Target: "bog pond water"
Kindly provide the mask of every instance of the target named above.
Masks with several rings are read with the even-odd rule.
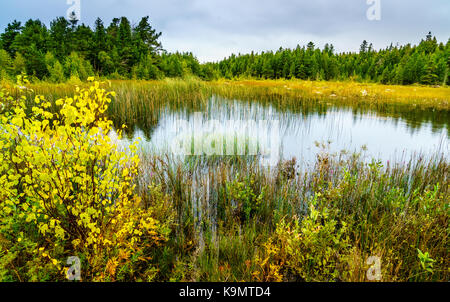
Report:
[[[211,154],[230,155],[249,155],[256,154],[263,155],[267,159],[277,157],[285,159],[297,158],[297,163],[307,165],[312,163],[321,149],[317,145],[325,145],[329,152],[358,152],[363,150],[368,158],[374,158],[383,161],[400,161],[414,155],[426,156],[440,153],[449,158],[449,143],[450,133],[449,129],[450,115],[448,111],[427,110],[392,106],[388,108],[368,108],[341,106],[329,103],[319,103],[281,109],[277,105],[226,99],[218,96],[212,96],[201,110],[190,108],[165,108],[160,111],[156,122],[146,123],[145,117],[138,122],[129,124],[129,131],[119,143],[122,148],[140,138],[139,149],[143,153],[185,155]],[[114,132],[110,135],[115,138]]]

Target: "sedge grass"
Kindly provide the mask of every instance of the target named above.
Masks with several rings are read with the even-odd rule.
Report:
[[[279,223],[301,221],[307,216],[312,206],[329,212],[328,219],[335,219],[339,225],[346,224],[349,229],[349,253],[341,255],[343,268],[339,280],[344,281],[366,281],[362,272],[365,259],[371,255],[383,256],[383,281],[449,281],[448,247],[449,199],[448,163],[443,156],[411,158],[406,163],[384,164],[375,161],[367,163],[361,154],[346,154],[333,155],[323,152],[318,157],[313,169],[298,167],[294,161],[281,162],[276,169],[267,172],[254,161],[240,160],[225,162],[212,166],[205,172],[202,165],[170,162],[169,158],[162,158],[149,155],[142,156],[141,170],[150,171],[153,176],[150,181],[161,185],[176,204],[178,223],[174,250],[180,251],[171,271],[161,272],[162,281],[181,267],[186,269],[178,281],[262,281],[257,278],[265,273],[258,259],[267,256],[265,246],[273,240]],[[426,272],[421,268],[416,249],[429,252],[435,261],[433,273]],[[303,279],[281,266],[280,273],[284,281]],[[262,203],[252,207],[258,196],[262,196]],[[235,188],[240,190],[238,196],[232,192]],[[315,261],[323,261],[318,250],[318,257]],[[246,207],[250,207],[249,215],[245,215]],[[279,250],[285,247],[275,245]]]

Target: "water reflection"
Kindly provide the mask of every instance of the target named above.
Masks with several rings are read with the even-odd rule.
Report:
[[[170,147],[175,138],[180,135],[180,128],[176,121],[185,120],[191,127],[194,122],[195,112],[202,112],[202,121],[217,120],[223,127],[234,127],[226,123],[235,120],[254,121],[256,125],[261,120],[278,121],[280,155],[287,160],[295,156],[299,162],[308,163],[314,159],[318,150],[315,142],[330,142],[330,152],[337,152],[342,150],[357,151],[363,146],[367,147],[369,155],[384,160],[393,160],[416,153],[430,154],[439,151],[448,156],[448,141],[450,137],[448,126],[450,118],[448,111],[428,110],[417,109],[406,106],[394,106],[388,105],[359,107],[339,106],[328,103],[310,103],[296,106],[282,107],[275,103],[267,104],[225,99],[213,95],[203,108],[186,107],[182,108],[164,108],[146,117],[135,118],[130,122],[124,117],[116,117],[114,121],[117,126],[125,123],[129,125],[127,136],[120,144],[127,145],[138,137],[142,138],[141,147],[143,152],[165,153],[170,152]],[[250,136],[262,129],[255,128],[246,130]]]

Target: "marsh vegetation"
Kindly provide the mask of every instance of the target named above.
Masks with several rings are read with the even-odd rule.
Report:
[[[21,83],[22,88],[5,85],[0,95],[1,106],[0,227],[0,278],[4,281],[50,281],[66,279],[65,261],[70,256],[77,256],[81,261],[82,281],[367,281],[367,257],[376,256],[381,259],[382,281],[449,281],[448,243],[450,211],[448,133],[449,121],[448,88],[388,86],[350,83],[291,81],[242,82],[183,80],[160,81],[114,81],[107,83],[52,84]],[[274,166],[263,166],[258,156],[191,156],[181,160],[169,152],[145,145],[151,141],[156,148],[171,138],[166,131],[173,121],[182,118],[188,120],[196,112],[201,112],[205,118],[218,120],[275,119],[280,120],[284,150]],[[376,128],[382,138],[372,134],[359,141],[355,134],[359,128]],[[401,136],[415,143],[404,147]],[[392,135],[391,143],[382,142]]]

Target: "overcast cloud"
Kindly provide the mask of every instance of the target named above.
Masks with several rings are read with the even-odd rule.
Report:
[[[219,60],[233,53],[247,53],[251,51],[275,50],[281,47],[294,47],[298,44],[305,45],[311,40],[320,48],[326,43],[332,43],[338,51],[357,51],[362,40],[371,41],[376,49],[385,48],[391,43],[411,43],[416,44],[430,31],[441,41],[446,42],[450,37],[450,0],[381,0],[381,21],[369,21],[366,16],[366,12],[369,7],[365,0],[282,0],[278,1],[258,0],[81,0],[81,22],[92,26],[96,18],[100,16],[107,26],[113,17],[127,16],[132,23],[137,23],[144,15],[149,15],[152,22],[152,26],[163,33],[161,39],[164,48],[170,51],[191,51],[202,61]],[[39,19],[48,25],[56,16],[65,16],[68,8],[67,0],[0,0],[0,28],[2,33],[8,23],[15,19],[23,22],[30,18]]]

